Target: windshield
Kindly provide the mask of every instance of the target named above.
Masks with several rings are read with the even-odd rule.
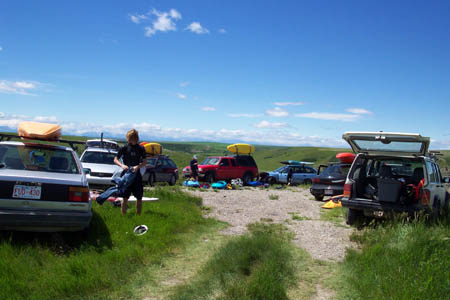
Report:
[[[208,157],[206,158],[202,161],[201,165],[217,165],[219,163],[220,159],[221,158]]]
[[[332,165],[324,169],[321,175],[326,176],[332,176],[341,175],[346,176],[348,173],[351,165],[345,165],[335,164],[337,165]]]
[[[277,169],[272,172],[281,173],[285,168],[286,170],[286,166],[281,166],[283,167],[280,167]]]
[[[360,140],[354,139],[353,142],[358,147],[360,151],[375,151],[398,152],[402,152],[421,153],[423,145],[423,142],[391,141],[388,142],[379,140]]]
[[[0,145],[0,163],[3,169],[26,170],[39,171],[54,172],[74,174],[79,174],[81,173],[72,152],[64,149],[57,149],[39,145],[27,145],[23,146],[9,145]]]
[[[154,167],[156,163],[157,159],[155,158],[147,158],[147,165],[150,166]]]
[[[103,164],[114,165],[114,158],[116,155],[116,153],[108,152],[101,152],[92,151],[88,152],[85,152],[81,160],[82,162],[87,163]]]

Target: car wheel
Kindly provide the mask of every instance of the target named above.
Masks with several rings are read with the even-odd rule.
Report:
[[[319,201],[323,201],[324,197],[323,195],[320,196],[318,195],[313,196],[315,197],[315,200]]]
[[[173,186],[174,184],[175,186],[176,180],[175,175],[171,175],[169,182],[168,180],[169,185]]]
[[[245,185],[249,185],[250,181],[251,183],[252,177],[251,173],[245,173],[242,179],[242,180],[244,184]]]
[[[207,172],[209,173],[206,173],[205,177],[205,181],[209,183],[213,183],[214,181],[214,177],[212,173],[211,172]]]
[[[346,220],[346,224],[351,225],[355,224],[355,222],[361,218],[361,211],[359,210],[349,208],[347,214]]]
[[[276,184],[277,181],[276,180],[274,177],[270,177],[268,180],[269,184]]]
[[[148,181],[148,183],[150,186],[154,186],[155,180],[155,176],[152,172],[149,176]]]

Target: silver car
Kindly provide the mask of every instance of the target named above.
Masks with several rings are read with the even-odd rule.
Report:
[[[89,183],[90,187],[102,187],[114,185],[112,181],[113,175],[117,172],[121,172],[122,170],[120,167],[114,164],[114,158],[117,154],[116,150],[105,148],[87,148],[81,156],[81,160],[83,167],[87,172],[86,176]]]
[[[42,144],[17,142],[0,142],[0,230],[45,231],[49,232],[62,231],[79,231],[88,227],[92,218],[91,201],[89,197],[88,183],[77,155],[72,149],[66,147]]]

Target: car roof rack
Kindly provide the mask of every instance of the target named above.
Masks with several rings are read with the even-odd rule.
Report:
[[[79,150],[77,149],[79,148],[75,145],[84,145],[85,143],[84,141],[64,140],[60,139],[55,141],[45,139],[33,138],[28,138],[22,137],[16,134],[8,134],[0,133],[0,142],[5,141],[12,141],[10,140],[14,138],[17,139],[21,139],[29,141],[34,141],[34,140],[38,141],[42,141],[56,143],[65,143],[69,144],[71,148],[75,151]]]

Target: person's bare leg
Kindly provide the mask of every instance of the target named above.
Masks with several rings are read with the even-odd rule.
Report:
[[[136,211],[137,215],[141,215],[142,205],[142,199],[137,199],[136,204]]]
[[[122,215],[125,215],[127,210],[127,207],[128,197],[126,198],[124,197],[121,204],[121,211]]]

